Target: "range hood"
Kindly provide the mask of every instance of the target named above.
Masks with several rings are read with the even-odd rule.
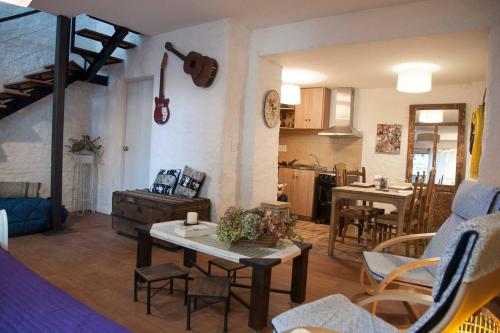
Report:
[[[362,136],[360,132],[354,128],[353,124],[354,108],[354,88],[346,87],[336,88],[332,89],[331,94],[330,117],[330,121],[329,128],[318,133],[318,135],[336,137],[360,137]]]

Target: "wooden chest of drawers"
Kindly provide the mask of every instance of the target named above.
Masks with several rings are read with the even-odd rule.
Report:
[[[203,198],[189,198],[171,195],[163,195],[149,192],[145,190],[133,190],[131,191],[117,191],[113,193],[112,204],[112,228],[120,233],[135,237],[137,236],[136,227],[156,223],[174,220],[182,220],[186,218],[188,212],[198,212],[198,216],[199,220],[210,221],[210,214],[211,204],[209,199]]]

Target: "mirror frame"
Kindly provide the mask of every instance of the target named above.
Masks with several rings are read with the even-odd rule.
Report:
[[[410,105],[409,117],[408,134],[407,160],[406,175],[407,180],[411,179],[412,175],[415,138],[415,126],[457,126],[458,128],[457,148],[456,171],[456,178],[454,187],[458,187],[460,183],[464,180],[465,174],[465,133],[466,111],[466,103],[456,103],[454,104],[428,104]],[[433,124],[415,122],[416,112],[421,110],[458,110],[459,113],[458,122],[444,122]]]

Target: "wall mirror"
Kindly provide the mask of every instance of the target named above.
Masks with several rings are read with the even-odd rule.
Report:
[[[436,175],[435,180],[436,184],[443,185],[456,188],[464,178],[465,141],[465,104],[427,104],[423,105],[410,105],[408,145],[406,178],[413,181],[416,177],[417,173],[428,175],[433,166],[436,170]]]
[[[464,178],[465,168],[465,117],[466,104],[427,104],[425,105],[411,105],[409,118],[407,164],[406,177],[408,181],[414,181],[418,172],[426,175],[426,181],[432,166],[436,169],[435,184],[429,214],[430,219],[429,223],[430,231],[436,231],[450,214],[455,191],[458,186]]]

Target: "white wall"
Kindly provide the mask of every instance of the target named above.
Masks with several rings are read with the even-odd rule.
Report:
[[[488,87],[486,108],[485,115],[485,124],[483,140],[483,152],[480,165],[479,179],[500,187],[500,172],[498,168],[500,165],[500,18],[500,8],[496,12],[497,21],[490,31],[489,40],[490,38],[490,51],[489,58],[490,60],[488,74]]]
[[[143,111],[152,114],[151,146],[144,149],[151,149],[150,174],[151,183],[160,168],[183,168],[186,164],[207,174],[200,196],[210,198],[212,202],[212,216],[214,220],[227,206],[235,203],[236,179],[236,164],[238,156],[240,113],[243,97],[243,85],[246,74],[246,46],[250,36],[247,30],[231,20],[222,20],[143,39],[138,48],[129,54],[124,65],[110,72],[112,80],[105,94],[92,98],[98,107],[93,110],[92,127],[92,135],[100,135],[107,150],[99,175],[98,210],[105,212],[111,212],[111,196],[113,191],[121,189],[121,174],[125,87],[126,80],[155,75],[154,94],[158,94],[160,64],[163,56],[165,42],[170,41],[181,51],[186,53],[193,50],[217,59],[219,66],[217,77],[210,88],[200,88],[195,86],[190,77],[183,72],[181,60],[170,53],[165,82],[165,96],[170,99],[171,118],[167,124],[161,126],[154,123],[152,118],[153,102],[150,109]]]
[[[262,90],[264,83],[253,78],[260,70],[262,63],[258,60],[260,56],[344,44],[368,42],[415,36],[491,29],[495,27],[490,35],[490,64],[488,84],[489,88],[489,102],[485,127],[485,140],[480,177],[482,181],[499,185],[500,177],[497,171],[499,163],[498,143],[500,138],[499,130],[500,116],[500,57],[499,52],[500,30],[499,26],[500,2],[493,0],[431,0],[397,6],[387,7],[316,19],[255,30],[252,37],[252,47],[249,63],[249,76],[246,89],[250,97],[246,97],[245,114],[251,113],[255,108],[254,93]],[[275,156],[278,146],[254,152],[258,156]],[[373,169],[377,167],[386,167],[388,163],[380,163],[376,158],[369,164],[374,164]],[[268,182],[274,182],[276,176],[266,173]],[[401,114],[395,117],[403,124],[407,123]],[[404,168],[399,160],[400,170],[397,174],[404,175]],[[245,136],[256,135],[250,131]],[[370,145],[363,145],[368,152]],[[403,113],[407,113],[409,108],[405,107]],[[384,115],[382,119],[387,119],[390,115]],[[250,149],[243,154],[253,153]],[[243,139],[251,141],[251,137]],[[368,132],[367,139],[372,135]]]
[[[279,125],[271,129],[265,125],[263,115],[263,105],[266,92],[273,89],[280,92],[282,67],[266,59],[257,57],[253,57],[251,61],[258,61],[257,72],[249,72],[247,83],[246,100],[246,106],[244,111],[242,131],[241,157],[239,163],[240,168],[239,199],[239,205],[246,208],[259,206],[262,201],[276,201],[277,181],[277,170],[279,135]]]
[[[469,173],[470,156],[468,152],[470,121],[473,109],[482,102],[482,95],[486,83],[478,82],[473,84],[440,86],[433,86],[431,92],[422,94],[411,94],[403,93],[391,88],[367,89],[355,89],[355,116],[354,121],[355,127],[363,133],[363,140],[362,165],[366,167],[368,180],[373,179],[373,175],[384,175],[393,180],[405,180],[407,146],[408,136],[409,106],[413,104],[433,104],[466,103],[466,127],[465,131],[466,155],[466,169],[465,174],[468,179]],[[376,124],[402,124],[401,154],[396,155],[375,153],[376,135]]]
[[[52,94],[43,99],[5,118],[0,121],[0,181],[19,181],[42,182],[41,196],[50,197],[50,170],[52,114]],[[24,75],[30,73],[42,70],[43,66],[54,62],[56,21],[54,16],[42,12],[34,15],[0,24],[0,84],[22,80]],[[71,85],[66,91],[64,134],[65,143],[70,138],[77,138],[84,134],[88,134],[90,126],[90,110],[92,106],[92,94],[101,88],[84,82],[78,82]],[[72,201],[74,164],[70,154],[65,150],[63,161],[63,203],[71,210],[74,205]],[[19,12],[19,7],[9,5],[1,3],[0,8],[0,17],[10,16]]]

